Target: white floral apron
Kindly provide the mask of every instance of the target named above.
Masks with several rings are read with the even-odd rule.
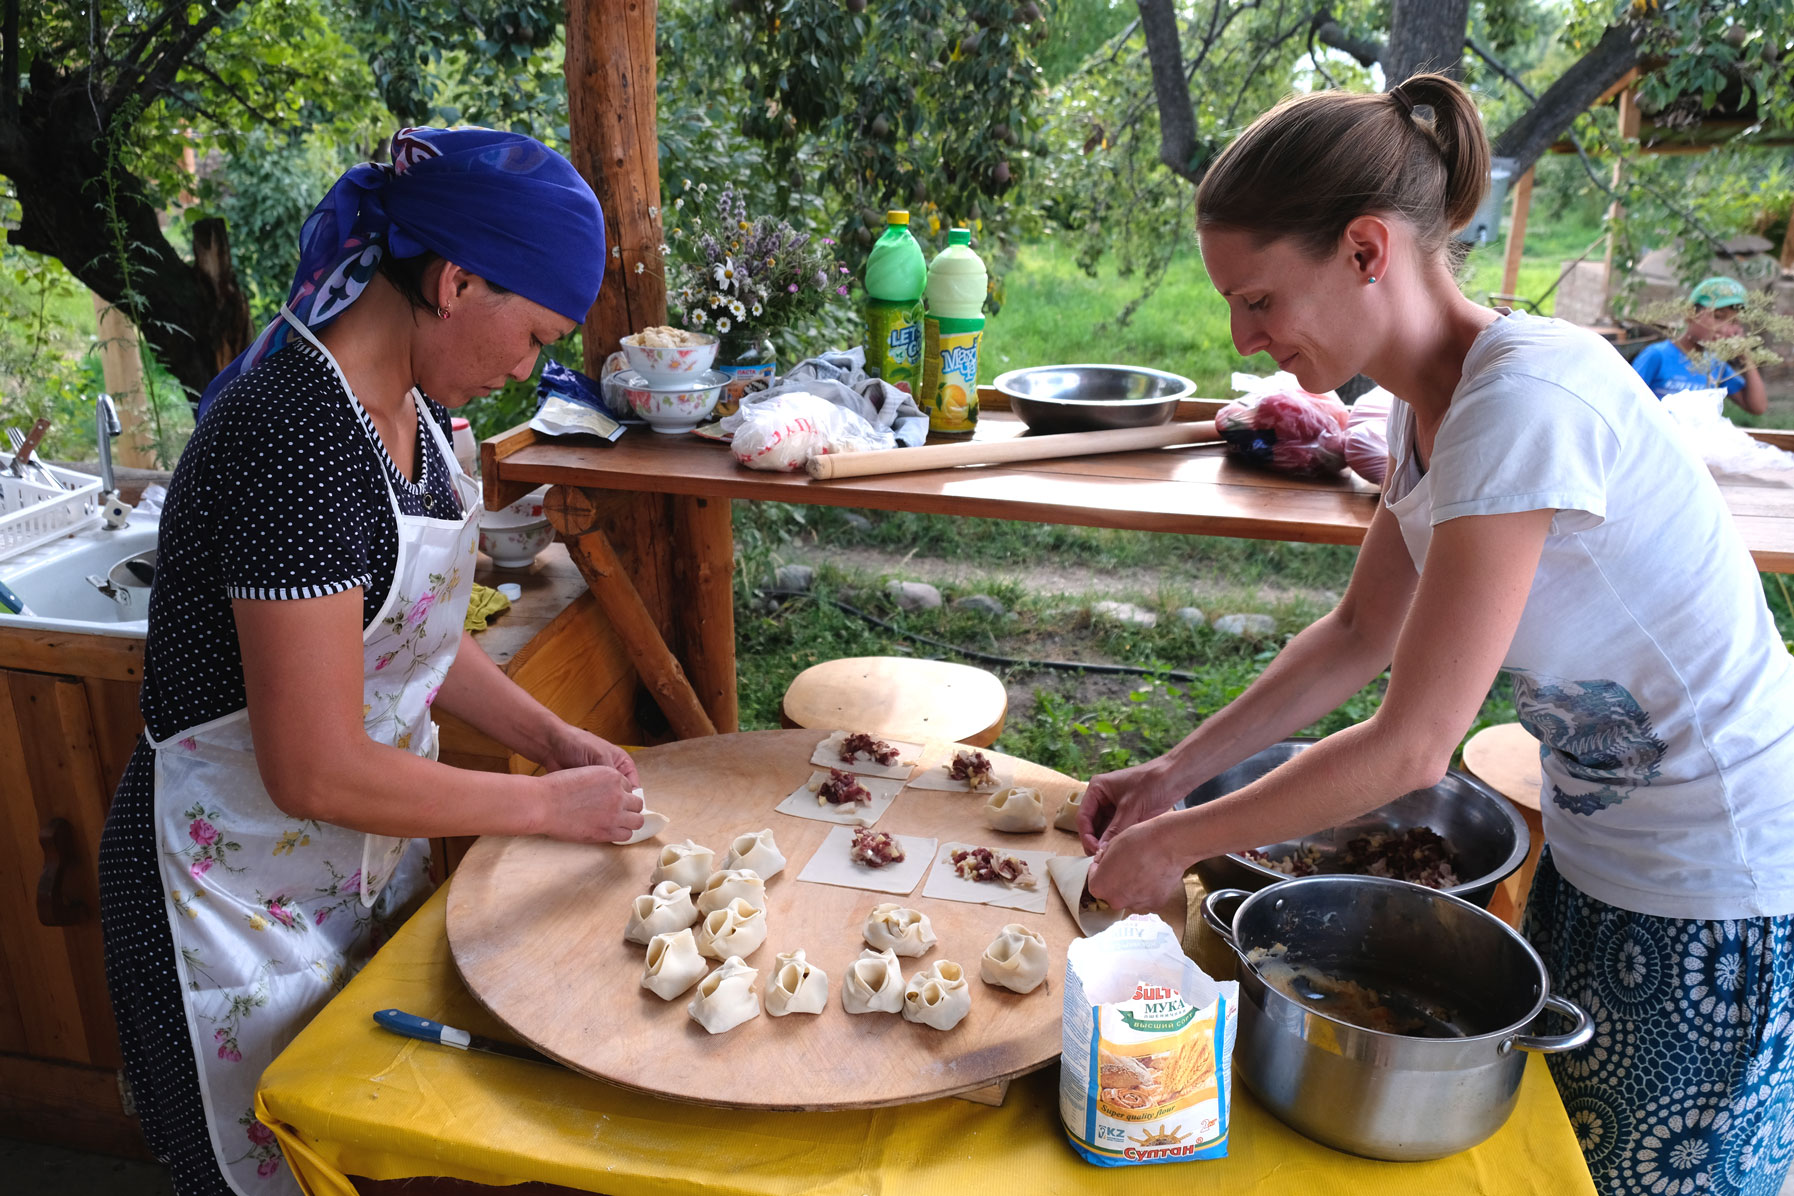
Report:
[[[292,818],[275,806],[260,780],[246,709],[154,742],[156,822],[185,1011],[215,1155],[233,1191],[261,1196],[298,1193],[272,1134],[253,1117],[254,1089],[264,1068],[360,968],[427,890],[423,842],[367,835],[322,822]],[[459,647],[475,567],[480,497],[434,420],[425,419],[463,504],[461,519],[402,516],[388,480],[399,540],[396,568],[383,607],[364,633],[364,723],[371,739],[434,759],[438,744],[429,711]],[[325,353],[351,404],[356,402],[335,361],[302,326],[298,331]]]

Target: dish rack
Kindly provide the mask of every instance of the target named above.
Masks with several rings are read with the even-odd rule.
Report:
[[[67,488],[57,489],[33,477],[17,478],[10,471],[13,454],[0,453],[0,560],[7,559],[78,530],[98,518],[101,482],[97,477],[49,465],[43,466]]]

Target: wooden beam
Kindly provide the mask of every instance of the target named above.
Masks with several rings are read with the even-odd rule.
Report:
[[[123,430],[111,449],[117,464],[137,468],[155,468],[157,464],[144,370],[136,327],[120,308],[93,293],[92,297],[97,323],[97,346],[101,359],[103,383],[114,401]]]
[[[1618,134],[1625,139],[1635,141],[1641,136],[1642,116],[1637,103],[1635,88],[1628,87],[1619,94],[1618,107]]]
[[[730,499],[678,496],[673,503],[674,538],[678,548],[673,560],[674,578],[681,595],[674,609],[684,659],[697,692],[716,726],[725,733],[739,730],[732,585],[733,559],[731,504]]]
[[[606,215],[607,260],[602,289],[586,321],[583,345],[586,372],[596,378],[622,335],[666,320],[666,287],[659,247],[665,240],[661,219],[661,189],[658,168],[656,21],[658,0],[569,0],[566,25],[566,75],[572,162],[593,187]]]
[[[1515,295],[1516,291],[1534,182],[1535,168],[1529,166],[1519,180],[1514,191],[1513,208],[1506,241],[1501,289],[1503,295]]]
[[[1794,270],[1794,209],[1791,209],[1789,222],[1779,260],[1784,271]]]
[[[681,739],[717,734],[717,728],[700,700],[678,659],[674,656],[603,529],[595,528],[566,542],[568,551],[614,626],[641,679],[668,718],[670,726]]]
[[[540,435],[525,423],[482,440],[479,447],[484,506],[489,510],[496,510],[515,502],[537,486],[533,483],[501,480],[498,464],[511,454],[538,441]]]

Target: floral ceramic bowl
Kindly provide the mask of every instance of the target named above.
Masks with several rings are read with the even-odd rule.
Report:
[[[504,508],[484,512],[480,518],[479,547],[500,568],[525,568],[553,539],[553,529],[546,518],[543,505],[547,487],[543,487]]]
[[[636,344],[640,333],[621,338],[621,345],[629,366],[655,387],[688,385],[710,370],[718,352],[719,343],[717,337],[707,334],[686,334],[699,339],[699,343],[685,346],[657,346]]]
[[[654,431],[667,434],[681,434],[692,430],[711,414],[728,379],[727,375],[717,371],[708,371],[684,385],[671,387],[649,385],[638,373],[624,374],[619,381],[633,414],[648,423]]]

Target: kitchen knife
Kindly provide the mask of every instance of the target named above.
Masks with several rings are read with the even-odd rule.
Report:
[[[561,1066],[556,1061],[529,1047],[486,1037],[395,1009],[385,1009],[374,1012],[374,1020],[384,1028],[398,1034],[464,1050],[475,1050],[553,1066]]]
[[[25,469],[33,453],[51,426],[49,419],[40,418],[34,424],[15,453],[10,469],[16,477],[23,478]]]

